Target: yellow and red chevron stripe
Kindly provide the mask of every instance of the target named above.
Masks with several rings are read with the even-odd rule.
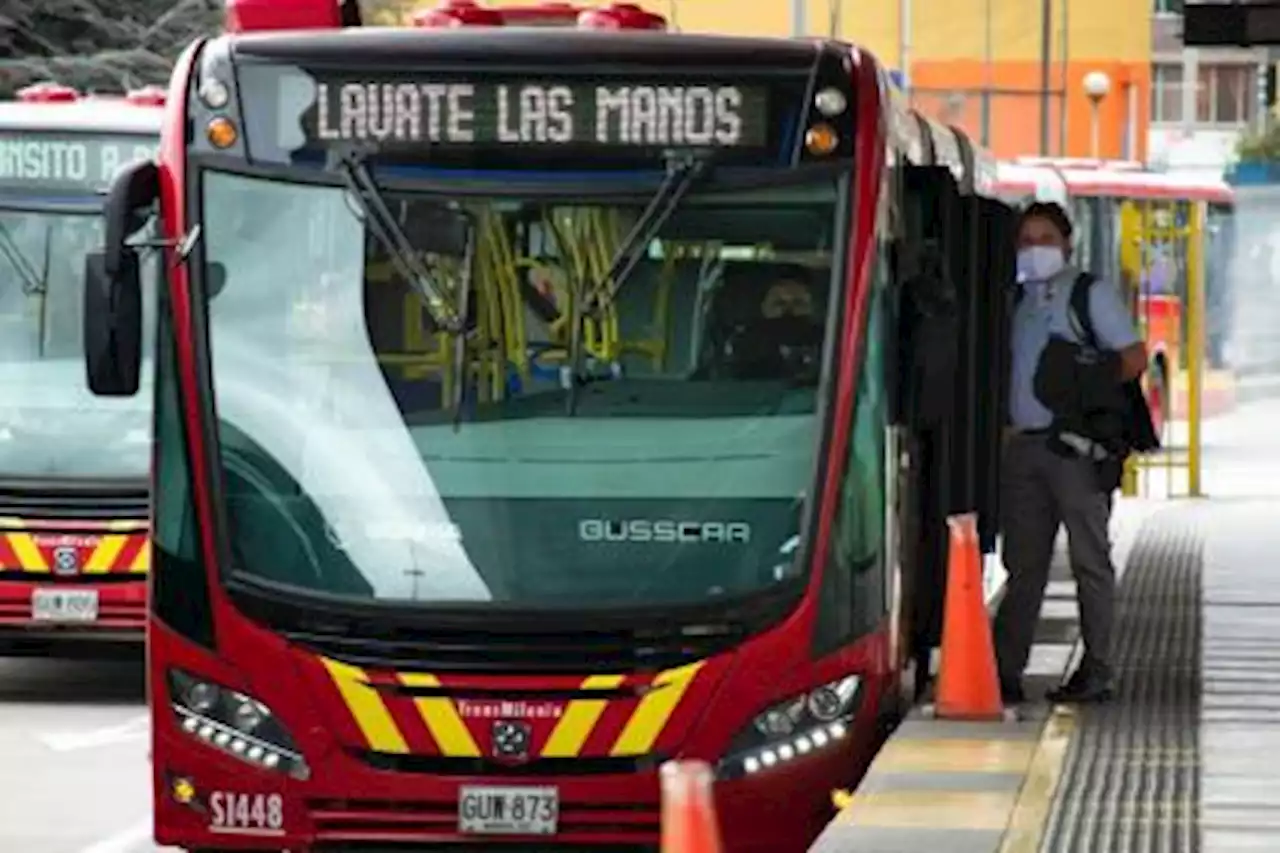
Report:
[[[706,662],[698,661],[643,677],[599,674],[577,679],[554,693],[569,693],[573,698],[554,700],[470,700],[467,687],[446,685],[435,674],[416,672],[377,673],[324,657],[319,660],[366,745],[373,751],[396,754],[427,754],[450,758],[473,758],[490,755],[491,724],[499,717],[529,722],[534,730],[528,759],[599,757],[628,758],[650,754]],[[507,705],[535,706],[549,712],[527,717],[519,711],[477,714],[478,710]],[[512,696],[528,696],[528,691],[511,687]]]
[[[0,572],[19,572],[42,575],[55,573],[56,553],[61,549],[74,548],[78,569],[70,574],[88,575],[147,574],[150,566],[150,547],[146,522],[142,520],[125,520],[87,523],[79,520],[55,521],[0,517]]]

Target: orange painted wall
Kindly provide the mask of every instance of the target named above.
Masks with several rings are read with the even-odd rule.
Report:
[[[1066,65],[1066,150],[1061,149],[1060,118],[1063,100],[1054,92],[1049,97],[1049,156],[1092,157],[1092,104],[1084,93],[1082,80],[1090,71],[1104,71],[1111,78],[1111,91],[1098,107],[1098,157],[1122,158],[1131,107],[1136,110],[1136,146],[1131,150],[1136,160],[1146,158],[1146,133],[1150,102],[1150,65],[1146,62],[1094,60],[1075,60]],[[1039,61],[1006,60],[992,63],[990,74],[990,148],[999,158],[1041,153],[1041,99],[1038,91],[1041,71]],[[981,93],[989,73],[980,60],[972,59],[923,60],[913,63],[914,102],[922,112],[965,129],[976,142],[981,140]],[[1050,89],[1062,90],[1062,67],[1060,63],[1051,69]],[[1137,88],[1136,95],[1130,96],[1129,87]]]

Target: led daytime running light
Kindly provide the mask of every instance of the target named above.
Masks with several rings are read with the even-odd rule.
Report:
[[[846,737],[849,731],[849,719],[842,719],[804,732],[782,742],[759,748],[742,757],[742,768],[749,775],[786,763],[841,740]]]
[[[225,753],[272,770],[286,770],[293,777],[303,780],[309,778],[309,770],[303,757],[297,753],[260,739],[215,720],[202,716],[180,705],[171,706],[181,721],[181,728],[190,735]]]

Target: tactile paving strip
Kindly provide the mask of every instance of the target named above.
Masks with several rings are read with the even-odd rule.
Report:
[[[1199,815],[1199,724],[1202,684],[1200,666],[1202,575],[1204,547],[1194,506],[1164,511],[1146,520],[1139,532],[1118,590],[1113,652],[1117,678],[1117,697],[1105,706],[1081,706],[1076,730],[1040,853],[1189,853],[1200,850]]]

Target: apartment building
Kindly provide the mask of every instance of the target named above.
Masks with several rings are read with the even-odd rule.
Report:
[[[1219,175],[1233,160],[1240,134],[1263,119],[1265,79],[1268,59],[1267,49],[1186,48],[1181,41],[1183,0],[1154,0],[1151,21],[1152,55],[1150,125],[1148,133],[1149,159],[1154,166],[1175,171]]]

